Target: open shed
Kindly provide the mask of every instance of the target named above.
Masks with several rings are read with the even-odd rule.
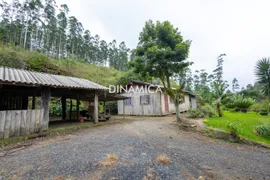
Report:
[[[30,133],[41,132],[48,129],[49,123],[49,108],[51,97],[61,97],[62,115],[63,120],[70,118],[71,118],[71,113],[68,115],[66,110],[67,106],[67,100],[70,99],[76,100],[76,113],[79,117],[79,106],[80,100],[88,102],[93,105],[92,116],[95,123],[98,123],[98,101],[103,101],[101,102],[123,99],[124,98],[116,94],[110,94],[107,87],[97,84],[86,79],[50,74],[30,71],[5,67],[0,67],[0,138],[7,138],[13,136],[19,136]],[[38,97],[40,99],[40,103],[39,107],[36,106]],[[29,99],[31,100],[29,104]]]

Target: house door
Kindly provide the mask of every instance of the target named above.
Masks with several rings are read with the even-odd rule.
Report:
[[[165,106],[165,112],[169,112],[169,107],[168,100],[168,96],[166,95],[164,95],[164,100],[165,104],[164,102]]]

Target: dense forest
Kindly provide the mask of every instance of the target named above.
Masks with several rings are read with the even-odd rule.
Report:
[[[82,23],[75,16],[69,16],[69,7],[65,4],[58,6],[57,5],[55,0],[26,0],[22,1],[18,0],[6,1],[3,0],[0,4],[1,9],[0,30],[0,41],[6,44],[10,44],[15,46],[19,46],[31,51],[37,51],[48,55],[53,58],[62,59],[72,58],[78,60],[82,60],[88,63],[102,66],[111,67],[121,71],[126,71],[128,67],[129,51],[124,41],[118,45],[116,39],[109,43],[101,39],[99,35],[94,35],[88,30],[84,28]]]

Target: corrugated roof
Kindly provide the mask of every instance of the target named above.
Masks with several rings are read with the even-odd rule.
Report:
[[[53,87],[66,88],[87,89],[93,89],[108,90],[108,88],[106,87],[93,82],[86,79],[57,75],[50,74],[37,72],[30,71],[5,67],[0,67],[0,83],[18,83],[31,86],[34,85],[48,86]]]

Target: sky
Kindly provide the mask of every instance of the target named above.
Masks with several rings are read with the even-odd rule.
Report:
[[[138,42],[139,35],[146,21],[150,19],[154,21],[163,21],[167,20],[180,30],[184,38],[192,41],[189,58],[194,63],[191,67],[192,71],[203,69],[210,73],[215,69],[217,56],[222,53],[227,53],[224,64],[224,79],[230,82],[235,78],[237,78],[241,87],[255,82],[254,68],[257,61],[264,57],[269,57],[270,37],[270,0],[168,0],[72,0],[56,0],[57,4],[67,4],[70,9],[69,16],[74,15],[83,25],[85,29],[89,29],[91,33],[100,35],[101,39],[108,41],[116,39],[118,43],[124,40],[129,48],[135,48]]]

